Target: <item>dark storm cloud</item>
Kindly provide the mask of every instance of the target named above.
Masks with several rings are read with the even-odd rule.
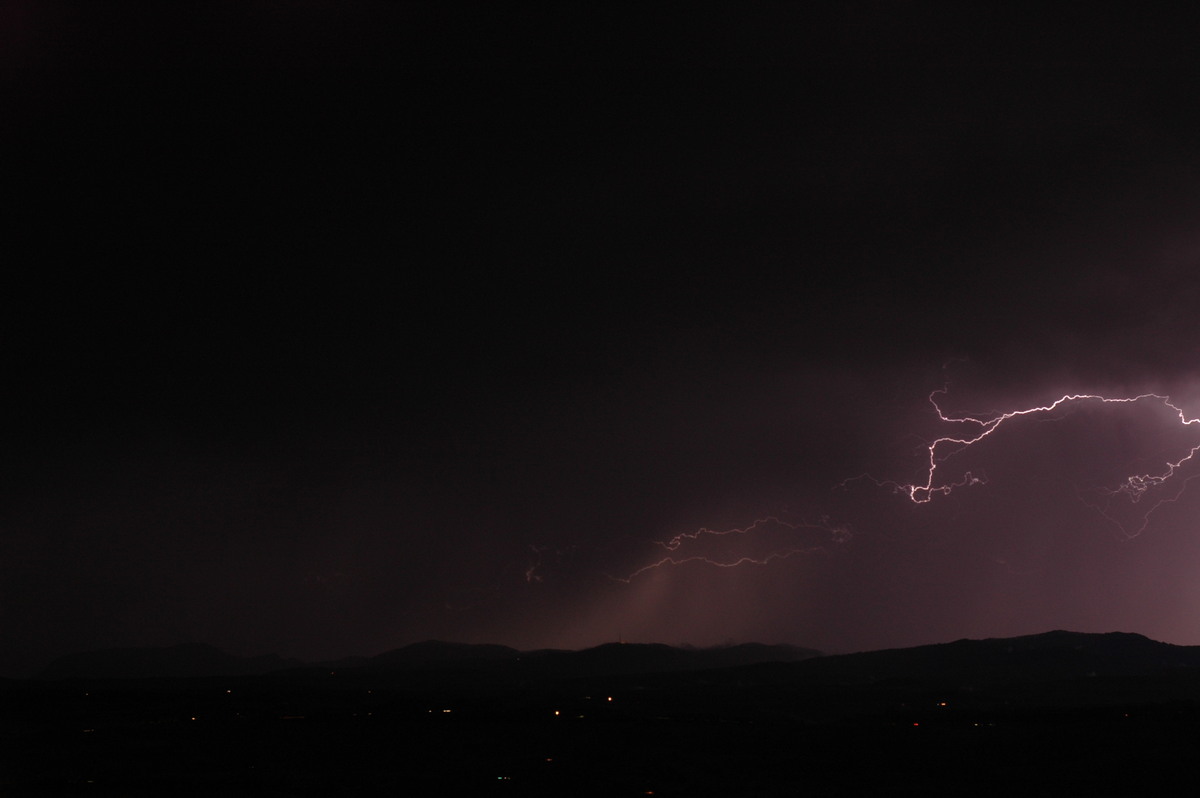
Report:
[[[365,654],[429,636],[525,645],[585,645],[616,637],[702,643],[754,638],[844,649],[1043,630],[1125,628],[1190,643],[1187,570],[1194,557],[1189,494],[1155,512],[1154,528],[1130,541],[1079,497],[1127,465],[1176,452],[1176,430],[1147,415],[1087,411],[1015,426],[947,464],[986,470],[989,482],[919,506],[857,475],[901,482],[921,479],[923,445],[944,432],[926,396],[945,384],[946,408],[989,414],[1051,401],[1066,392],[1162,390],[1194,409],[1197,142],[1189,122],[1185,27],[1142,16],[942,12],[851,4],[822,9],[756,6],[718,14],[315,3],[25,7],[3,67],[13,161],[6,199],[18,263],[6,298],[4,367],[14,388],[3,445],[3,608],[13,670],[67,649],[204,639],[246,653]],[[771,514],[789,524],[740,538],[757,560],[797,548],[765,565],[718,569],[695,560],[622,579],[662,557],[662,542],[704,528],[729,531]],[[707,539],[705,553],[733,559],[736,538]]]

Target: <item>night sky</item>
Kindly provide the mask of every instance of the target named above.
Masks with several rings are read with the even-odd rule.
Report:
[[[1200,455],[1134,501],[1116,490],[1130,474],[1161,474],[1199,443],[1200,335],[1200,85],[1193,55],[1197,21],[1089,3],[1034,10],[875,2],[663,8],[305,2],[25,3],[0,6],[3,432],[0,443],[0,674],[25,675],[63,652],[206,641],[234,653],[320,658],[376,653],[427,638],[571,649],[619,639],[664,643],[785,642],[837,652],[1066,629],[1139,632],[1171,643],[1200,644],[1200,482]],[[986,419],[1074,394],[1171,396],[1125,404],[1081,400],[1006,421],[977,445],[939,448],[938,481],[981,480],[919,504],[892,484],[924,484],[930,441],[981,426],[941,422],[928,396],[950,416]]]

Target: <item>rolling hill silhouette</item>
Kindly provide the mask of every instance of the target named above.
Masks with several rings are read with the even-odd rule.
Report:
[[[785,677],[850,684],[869,684],[890,681],[923,681],[970,686],[1018,681],[1025,682],[1086,677],[1140,676],[1200,667],[1200,647],[1178,646],[1151,640],[1139,634],[1125,633],[1078,633],[1059,630],[1030,636],[978,640],[964,639],[949,643],[824,657],[804,663],[803,667],[789,671]]]
[[[964,639],[948,643],[828,656],[814,650],[785,645],[744,644],[710,648],[684,648],[658,644],[611,643],[577,651],[547,649],[524,652],[501,645],[423,641],[369,657],[355,657],[309,665],[277,656],[237,657],[205,644],[111,649],[73,654],[57,658],[36,675],[38,679],[101,678],[180,678],[206,676],[262,675],[287,669],[328,668],[374,672],[445,672],[459,675],[516,673],[552,678],[670,674],[751,668],[756,682],[868,685],[892,682],[930,682],[967,687],[1017,681],[1027,682],[1088,677],[1141,676],[1200,667],[1200,648],[1161,643],[1133,633],[1078,633],[1059,630],[1030,636],[976,640]]]

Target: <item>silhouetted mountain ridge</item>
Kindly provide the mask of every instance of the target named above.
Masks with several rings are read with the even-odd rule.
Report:
[[[745,644],[708,648],[681,648],[660,644],[610,643],[579,651],[546,649],[524,652],[503,645],[457,643],[431,640],[411,644],[370,657],[351,657],[316,663],[303,663],[274,655],[246,658],[231,655],[206,644],[100,650],[67,655],[54,660],[36,676],[41,679],[92,678],[136,678],[259,675],[274,671],[316,669],[345,671],[451,673],[462,675],[481,674],[520,677],[569,677],[693,671],[741,666],[764,662],[795,662],[821,655],[818,651],[786,645]]]
[[[1098,676],[1135,676],[1200,667],[1200,647],[1165,644],[1134,633],[1080,633],[1059,630],[1010,638],[967,639],[915,647],[833,655],[788,645],[743,644],[709,648],[674,647],[663,644],[609,643],[578,651],[548,649],[523,652],[503,645],[422,641],[376,655],[309,664],[276,656],[237,657],[203,643],[156,648],[125,648],[71,654],[55,660],[37,676],[42,679],[89,678],[133,678],[262,675],[275,671],[333,669],[344,671],[450,674],[460,679],[485,678],[509,679],[632,676],[706,671],[751,669],[757,683],[877,684],[891,682],[923,682],[963,686],[1020,681],[1040,681]]]
[[[366,664],[372,667],[398,666],[419,667],[476,662],[491,662],[513,660],[521,656],[521,651],[506,646],[494,644],[466,644],[432,640],[427,640],[385,652],[369,659]]]
[[[1011,638],[962,639],[948,643],[829,656],[813,660],[779,677],[785,679],[850,684],[915,681],[968,687],[994,683],[1044,681],[1092,677],[1140,676],[1189,668],[1200,668],[1200,647],[1175,645],[1159,642],[1134,633],[1080,633],[1057,630],[1045,633]]]
[[[531,652],[526,656],[534,666],[565,676],[625,675],[684,672],[738,667],[770,662],[775,663],[793,663],[820,656],[818,651],[786,645],[744,644],[711,648],[681,648],[659,644],[610,643],[579,651],[547,651]]]

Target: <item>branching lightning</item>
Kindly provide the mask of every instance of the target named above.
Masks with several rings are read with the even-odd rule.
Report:
[[[774,516],[765,516],[744,527],[721,530],[702,528],[694,532],[682,533],[665,541],[655,541],[654,545],[668,551],[667,555],[637,569],[625,577],[609,577],[615,581],[626,583],[649,571],[667,566],[678,566],[694,562],[722,568],[732,568],[744,565],[766,565],[774,561],[827,550],[827,542],[844,543],[853,536],[848,525],[835,523],[827,517],[822,517],[818,523],[791,523]],[[793,533],[818,530],[828,541],[806,545],[790,544],[773,548],[765,554],[757,556],[743,555],[722,557],[712,553],[686,554],[684,550],[703,543],[730,536],[741,538],[762,533],[771,528],[781,528]]]
[[[1108,397],[1092,394],[1067,394],[1046,405],[1011,411],[988,417],[959,416],[947,414],[937,400],[948,392],[944,387],[934,391],[927,397],[942,423],[965,426],[967,434],[941,436],[926,444],[924,455],[928,462],[923,481],[908,483],[866,477],[879,485],[888,487],[907,496],[915,504],[927,504],[939,495],[944,496],[959,488],[987,483],[986,474],[975,474],[968,470],[955,478],[943,478],[943,464],[957,454],[991,436],[1011,420],[1027,416],[1048,415],[1068,406],[1087,402],[1111,405],[1131,405],[1142,402],[1155,403],[1171,412],[1181,427],[1200,426],[1200,418],[1188,418],[1182,408],[1165,395],[1149,393],[1126,397]],[[1158,471],[1130,474],[1114,486],[1102,489],[1101,493],[1110,499],[1123,497],[1131,503],[1138,503],[1148,494],[1177,477],[1180,471],[1200,450],[1199,443],[1184,450],[1185,454],[1177,459],[1165,459]],[[1173,495],[1158,500],[1141,517],[1141,526],[1132,532],[1108,512],[1108,502],[1104,506],[1085,502],[1131,537],[1135,537],[1147,528],[1151,514],[1160,506],[1178,499],[1187,483],[1197,475],[1179,479],[1180,490]]]
[[[988,484],[988,476],[982,469],[951,471],[948,462],[1021,418],[1036,417],[1045,422],[1061,422],[1072,411],[1091,405],[1119,408],[1140,405],[1161,413],[1171,426],[1197,433],[1196,443],[1184,443],[1171,454],[1155,454],[1151,460],[1158,465],[1128,473],[1108,486],[1076,488],[1077,498],[1130,539],[1145,532],[1156,509],[1179,500],[1190,481],[1200,477],[1194,469],[1184,473],[1190,461],[1200,462],[1200,417],[1188,417],[1182,406],[1165,394],[1147,393],[1129,396],[1107,396],[1096,394],[1065,394],[1047,404],[991,414],[950,413],[942,406],[949,389],[942,387],[927,396],[939,424],[952,427],[952,432],[921,443],[918,456],[923,463],[920,478],[911,482],[880,479],[866,474],[843,481],[840,486],[862,479],[891,489],[915,505],[926,505],[961,488]],[[624,576],[608,575],[612,581],[628,584],[651,571],[694,563],[724,569],[750,565],[764,566],[794,557],[828,553],[852,538],[851,526],[823,516],[816,522],[790,522],[769,514],[745,526],[721,530],[702,528],[651,544],[662,553]],[[533,547],[534,558],[525,573],[526,581],[540,581],[543,548]],[[1129,508],[1136,506],[1140,511],[1130,515]],[[1139,468],[1147,461],[1139,456]]]

